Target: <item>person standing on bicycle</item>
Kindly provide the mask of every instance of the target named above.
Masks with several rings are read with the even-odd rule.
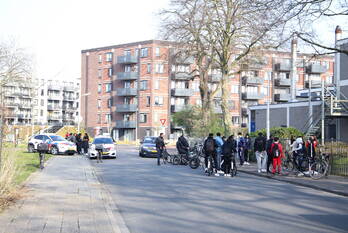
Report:
[[[160,133],[159,137],[157,137],[155,141],[157,153],[157,165],[160,166],[160,159],[162,156],[163,152],[165,148],[165,145],[163,135],[165,134],[161,133]]]
[[[233,165],[236,166],[236,164],[234,154],[237,152],[236,147],[236,142],[233,137],[233,135],[232,135],[228,137],[227,141],[223,144],[222,149],[223,160],[224,166],[224,175],[227,176],[231,176],[231,162],[233,162]]]
[[[217,167],[216,150],[216,148],[219,146],[216,144],[216,140],[212,137],[214,136],[213,133],[209,133],[209,135],[207,139],[205,140],[203,150],[204,148],[205,156],[205,172],[209,171],[208,170],[208,159],[211,158],[212,158],[214,162],[215,170]]]

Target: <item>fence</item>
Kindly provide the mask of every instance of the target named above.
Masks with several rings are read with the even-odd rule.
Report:
[[[319,149],[322,153],[326,153],[330,155],[330,163],[331,167],[330,170],[330,174],[333,175],[348,176],[348,145],[341,142],[337,142],[332,141],[327,143]]]

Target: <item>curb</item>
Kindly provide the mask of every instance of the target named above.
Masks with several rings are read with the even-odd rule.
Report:
[[[348,197],[348,193],[339,191],[332,190],[324,188],[319,187],[314,185],[309,184],[305,184],[298,182],[290,180],[278,179],[280,178],[268,176],[257,174],[258,173],[242,170],[238,170],[238,172],[240,172],[256,176],[271,179],[276,180],[282,182],[293,184],[299,186],[310,188],[317,190],[326,192],[342,196],[347,197]]]

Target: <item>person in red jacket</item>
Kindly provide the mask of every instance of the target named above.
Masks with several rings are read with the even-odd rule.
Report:
[[[273,159],[273,165],[272,174],[276,174],[275,173],[277,169],[279,175],[281,172],[281,158],[285,157],[284,156],[284,154],[283,149],[278,137],[274,137],[274,142],[272,143],[270,151],[271,151]]]

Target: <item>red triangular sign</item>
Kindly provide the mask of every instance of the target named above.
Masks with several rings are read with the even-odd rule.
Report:
[[[163,127],[166,121],[166,119],[160,119],[161,125],[162,123]]]

